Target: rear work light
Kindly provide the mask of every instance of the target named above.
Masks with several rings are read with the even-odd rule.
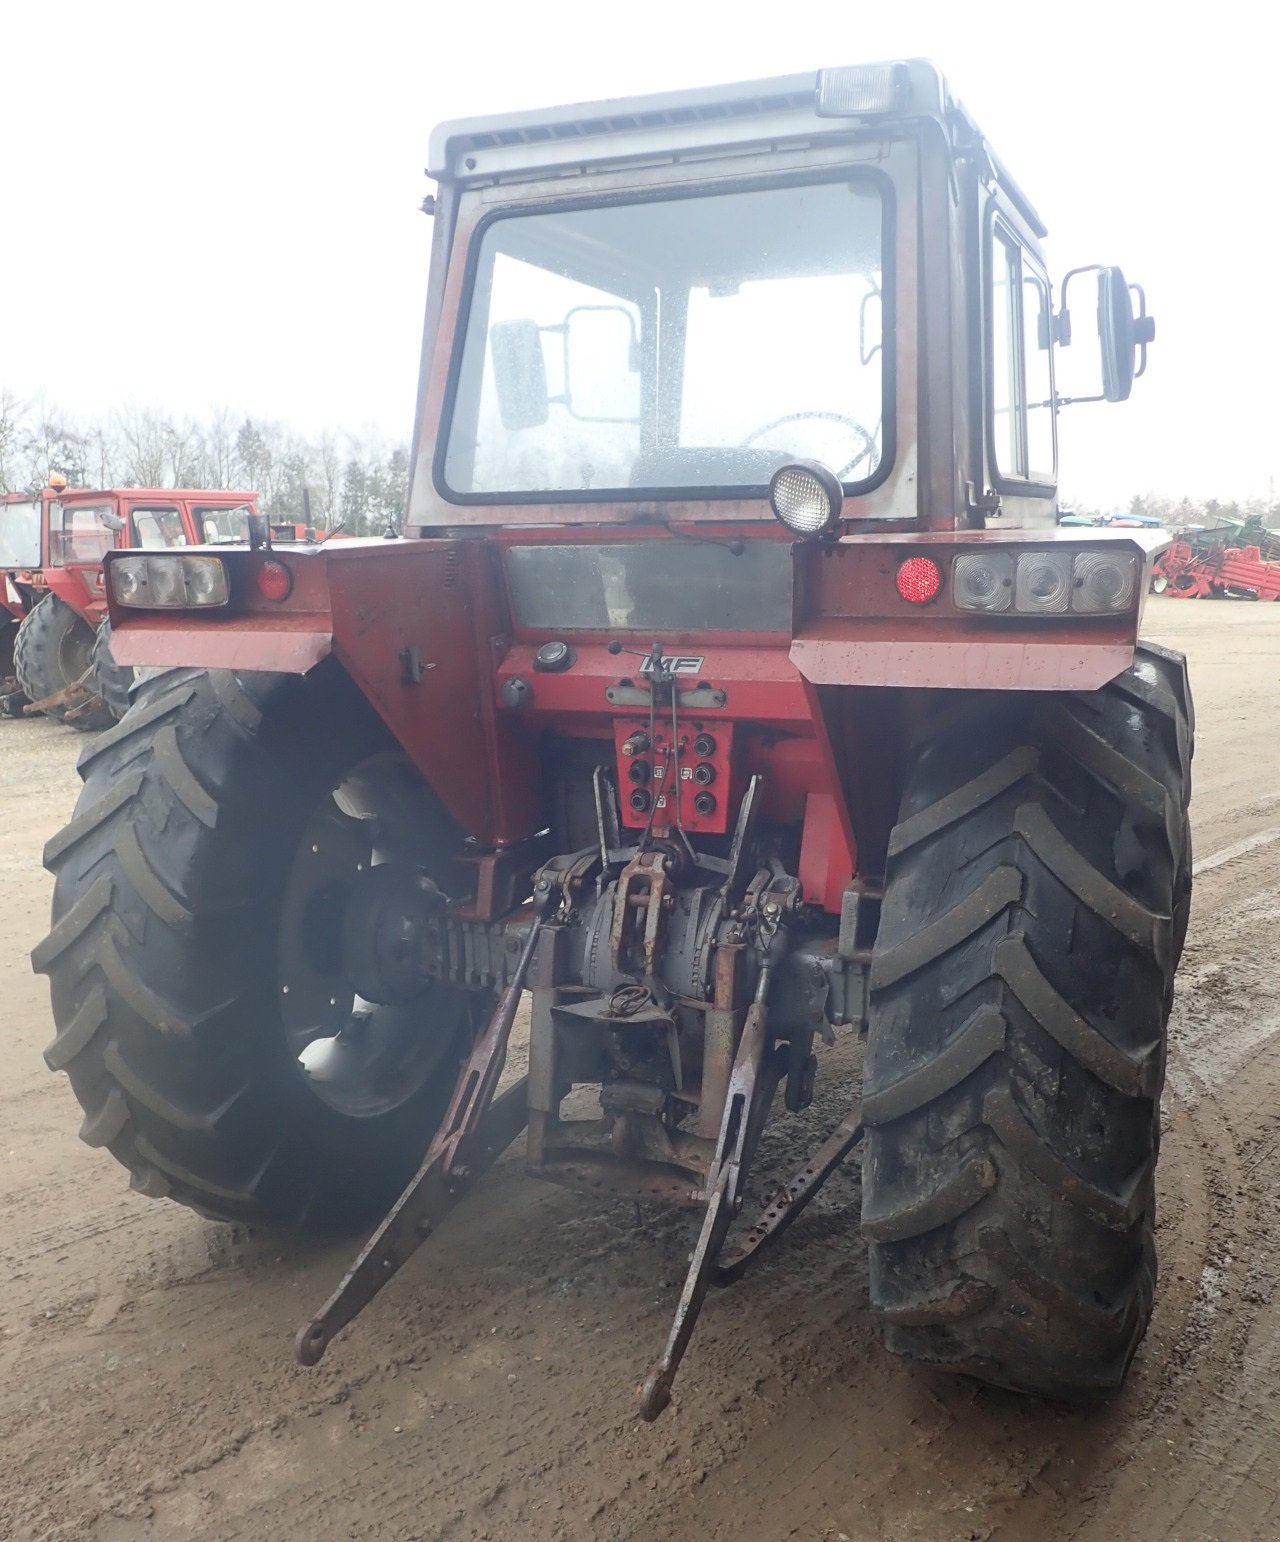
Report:
[[[954,558],[952,570],[953,603],[959,610],[1027,616],[1061,614],[1114,614],[1132,609],[1137,589],[1138,560],[1134,552],[1072,552],[1059,548],[1018,552],[966,553]]]
[[[936,597],[942,586],[941,570],[933,559],[914,555],[902,562],[897,571],[895,581],[899,595],[906,601],[916,604],[927,603]]]
[[[121,606],[143,609],[180,609],[224,606],[230,601],[226,566],[219,557],[149,553],[121,557],[108,565],[108,580],[112,598]]]

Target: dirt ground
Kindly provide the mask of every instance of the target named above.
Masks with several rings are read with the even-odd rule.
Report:
[[[1161,1279],[1154,1322],[1125,1391],[1100,1413],[1073,1414],[909,1368],[884,1354],[868,1318],[856,1164],[840,1174],[759,1271],[710,1299],[668,1413],[652,1427],[634,1417],[633,1389],[665,1337],[691,1236],[689,1220],[585,1200],[524,1178],[517,1146],[313,1371],[294,1364],[291,1335],[342,1274],[352,1243],[304,1244],[232,1229],[131,1193],[113,1160],[76,1140],[79,1112],[66,1081],[47,1072],[40,1052],[52,1034],[44,981],[31,976],[27,955],[45,928],[49,884],[38,856],[75,801],[78,735],[44,721],[0,723],[0,787],[6,819],[0,854],[0,986],[7,1016],[0,1103],[0,1537],[18,1539],[544,1539],[901,1539],[1280,1539],[1280,871],[1280,606],[1151,601],[1148,635],[1189,651],[1198,715],[1194,816],[1198,882],[1173,1024],[1161,1175]],[[837,1120],[858,1050],[848,1041],[831,1053],[818,1105],[773,1137],[768,1156],[787,1168]]]

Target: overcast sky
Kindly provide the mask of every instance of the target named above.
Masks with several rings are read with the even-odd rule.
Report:
[[[570,0],[282,3],[8,0],[4,26],[3,237],[0,241],[0,387],[92,415],[127,401],[197,415],[222,405],[315,429],[374,425],[395,438],[411,432],[430,222],[419,211],[429,128],[443,118],[768,76],[826,65],[924,54],[937,62],[1048,222],[1053,273],[1086,261],[1117,262],[1146,286],[1159,331],[1149,372],[1127,405],[1066,408],[1061,429],[1062,491],[1088,502],[1119,502],[1138,490],[1235,498],[1280,491],[1280,311],[1272,298],[1278,271],[1276,25],[1264,5],[1014,4],[959,0],[946,4],[646,0],[638,5]]]

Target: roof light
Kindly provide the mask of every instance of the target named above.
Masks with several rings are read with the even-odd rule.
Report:
[[[860,117],[893,112],[901,106],[907,83],[906,72],[899,63],[885,63],[834,68],[819,71],[818,78],[816,111],[819,116],[834,117]]]

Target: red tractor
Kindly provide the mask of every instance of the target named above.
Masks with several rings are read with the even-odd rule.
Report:
[[[298,1336],[298,1356],[311,1364],[521,1130],[528,1172],[602,1202],[688,1207],[698,1232],[670,1337],[643,1385],[641,1413],[660,1413],[710,1285],[735,1279],[859,1142],[871,1309],[895,1353],[1039,1395],[1086,1398],[1118,1385],[1148,1324],[1155,1280],[1154,1181],[1168,1016],[1190,900],[1191,707],[1183,658],[1136,639],[1158,534],[1056,528],[1055,352],[1072,338],[1065,297],[1052,304],[1039,216],[931,65],[911,61],[446,125],[431,140],[435,227],[412,483],[403,539],[274,545],[261,518],[243,548],[109,552],[106,589],[121,662],[155,667],[125,720],[81,757],[84,789],[73,822],[46,849],[56,881],[52,931],[34,958],[50,979],[57,1033],[46,1055],[84,1104],[83,1139],[113,1153],[139,1191],[240,1223],[315,1228],[381,1221],[345,1279]],[[842,1122],[734,1241],[761,1131],[776,1100],[796,1117],[812,1103],[821,1046],[863,1034],[866,1052]],[[1116,267],[1068,275],[1096,292],[1103,398],[1127,397],[1153,328]],[[498,1086],[522,991],[529,991],[528,1074]]]
[[[16,715],[25,703],[14,672],[15,643],[20,623],[47,591],[43,573],[46,554],[47,527],[44,521],[41,496],[29,493],[0,494],[0,709]]]
[[[38,496],[44,544],[43,596],[33,594],[18,628],[14,652],[17,683],[30,704],[22,710],[42,711],[86,732],[108,727],[127,710],[132,671],[112,660],[103,573],[104,553],[121,547],[161,549],[245,539],[247,514],[257,506],[253,493],[179,489],[68,490],[59,477]]]

